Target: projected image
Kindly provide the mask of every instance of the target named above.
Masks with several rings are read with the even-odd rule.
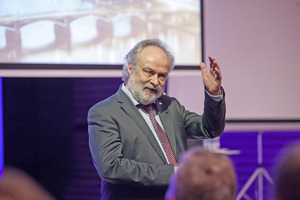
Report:
[[[159,38],[168,44],[175,55],[177,65],[198,65],[201,61],[201,37],[200,0],[54,0],[0,0],[0,63],[53,63],[122,64],[124,56],[134,44],[141,40],[148,38]]]

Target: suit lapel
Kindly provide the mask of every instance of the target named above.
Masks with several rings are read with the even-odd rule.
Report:
[[[136,107],[132,102],[130,99],[120,88],[118,92],[117,93],[117,99],[120,104],[121,109],[123,109],[125,113],[126,112],[129,117],[133,119],[133,120],[138,126],[145,135],[146,137],[149,141],[152,146],[164,162],[167,163],[167,162],[163,153],[152,132],[148,125]]]

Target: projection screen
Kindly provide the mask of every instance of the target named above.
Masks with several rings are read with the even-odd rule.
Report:
[[[72,76],[72,71],[87,69],[91,71],[81,71],[83,75],[90,72],[94,69],[120,69],[125,55],[138,41],[150,38],[158,38],[166,42],[175,55],[176,59],[176,65],[189,67],[198,66],[202,59],[201,24],[201,1],[197,0],[108,0],[104,1],[98,0],[45,0],[41,1],[35,0],[0,0],[0,76],[21,76],[25,73],[34,76],[34,71],[43,69],[41,76],[50,69],[57,71],[53,75],[63,76],[62,72]],[[62,69],[73,69],[67,72],[58,71]],[[28,73],[24,70],[32,70]]]

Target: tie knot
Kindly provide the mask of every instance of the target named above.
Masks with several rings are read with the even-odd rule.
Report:
[[[146,105],[140,104],[139,104],[136,106],[145,110],[145,111],[149,113],[152,112],[153,108],[153,105],[151,104]]]

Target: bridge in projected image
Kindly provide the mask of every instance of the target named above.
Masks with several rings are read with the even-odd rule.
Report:
[[[189,34],[199,38],[199,28],[195,24],[199,18],[197,10],[193,12],[188,12],[185,10],[173,11],[160,8],[148,10],[139,10],[135,8],[131,8],[123,9],[121,13],[119,9],[109,9],[105,7],[87,10],[65,11],[19,16],[5,16],[0,18],[0,30],[2,26],[5,45],[4,48],[0,46],[0,58],[2,62],[9,62],[18,60],[22,57],[37,53],[53,51],[59,49],[65,52],[71,52],[76,48],[89,48],[98,44],[107,45],[108,41],[114,40],[116,43],[121,45],[124,40],[130,41],[133,38],[145,37],[145,35],[155,34],[156,35],[162,34],[166,30],[168,32]],[[92,37],[86,36],[84,42],[76,42],[70,38],[84,30],[72,29],[79,24],[96,33]],[[42,38],[46,41],[48,36],[53,33],[53,39],[48,43],[35,46],[31,44],[36,43],[38,38]],[[38,31],[45,32],[43,29],[43,24],[50,24],[52,28],[43,35]],[[22,32],[24,27],[31,30],[27,37],[22,36]],[[23,44],[26,39],[28,44],[35,47],[29,47]],[[114,47],[107,46],[107,48],[118,48],[118,44]],[[34,39],[34,42],[27,41]]]

